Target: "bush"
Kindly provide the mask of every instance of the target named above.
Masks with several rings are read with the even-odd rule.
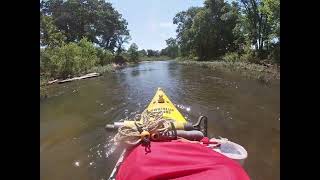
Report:
[[[129,48],[127,52],[128,53],[128,57],[129,61],[134,62],[138,61],[139,57],[138,46],[134,43],[132,43]]]
[[[240,59],[240,61],[245,62],[256,63],[257,61],[257,59],[255,53],[252,49],[248,48],[245,48],[244,52],[245,53],[241,54]]]
[[[127,59],[124,55],[117,55],[119,56],[115,56],[115,63],[118,64],[122,65],[122,64],[126,63]]]
[[[97,56],[99,60],[98,59],[98,64],[102,66],[109,64],[113,62],[114,62],[114,58],[115,58],[111,51],[107,50],[105,50],[101,48],[97,47],[99,48],[96,48],[97,52]]]
[[[97,53],[96,49],[91,42],[87,41],[87,39],[83,39],[78,43],[70,43],[66,44],[61,47],[53,48],[49,48],[45,49],[41,56],[42,65],[45,72],[48,72],[51,77],[58,78],[65,78],[71,76],[80,75],[81,73],[85,73],[95,65],[98,60]]]
[[[44,58],[45,55],[45,53],[44,49],[40,49],[40,75],[45,73],[45,67],[44,60],[45,56]]]
[[[268,57],[268,59],[269,59],[276,63],[280,64],[280,46],[281,45],[278,44],[274,45],[274,48],[273,46],[270,54]]]
[[[129,57],[128,59],[132,62],[134,62],[138,61],[139,57],[139,56],[138,52],[130,52]]]
[[[45,98],[47,97],[47,93],[48,94],[46,85],[48,81],[48,78],[42,75],[40,75],[40,99]]]
[[[245,53],[240,56],[240,61],[245,62],[253,62],[254,60],[254,55],[250,53]]]
[[[247,50],[245,51],[241,54],[240,54],[236,52],[229,52],[225,54],[222,58],[223,61],[224,59],[224,61],[233,63],[236,62],[244,62],[257,63],[258,61],[258,59],[254,53],[255,52],[251,50]]]
[[[187,56],[185,57],[183,57],[187,60],[200,61],[199,57],[194,54],[195,53],[191,53]]]
[[[228,52],[230,53],[226,53],[222,58],[224,61],[228,62],[232,62],[233,63],[240,60],[240,57],[238,53],[236,52]]]

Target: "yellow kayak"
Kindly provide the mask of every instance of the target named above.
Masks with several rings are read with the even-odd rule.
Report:
[[[158,88],[155,95],[149,104],[147,108],[147,111],[153,112],[157,112],[162,111],[163,113],[162,117],[166,119],[169,119],[174,120],[174,124],[177,129],[183,129],[187,121],[174,105],[170,100],[168,97],[161,88]],[[134,121],[125,121],[124,120],[123,125],[129,127],[133,127],[135,126]],[[141,118],[140,122],[143,123],[142,119]]]
[[[151,101],[147,108],[147,110],[153,112],[157,112],[162,111],[163,113],[163,118],[167,119],[171,119],[177,121],[175,122],[183,123],[187,123],[186,119],[183,116],[177,109],[164,92],[161,88],[158,88],[155,95]]]
[[[182,114],[181,114],[161,88],[158,88],[153,98],[147,107],[146,110],[150,112],[157,112],[162,111],[164,115],[162,115],[164,119],[173,120],[173,122],[175,129],[186,130],[193,130],[195,129],[200,130],[201,123],[203,122],[204,124],[204,129],[206,129],[207,123],[206,117],[202,116],[199,117],[197,122],[194,124],[192,124],[186,120]],[[105,128],[108,129],[114,129],[118,128],[122,126],[131,127],[135,127],[135,121],[130,120],[128,121],[119,122],[115,122],[112,124],[107,124]],[[139,123],[143,124],[142,118]],[[206,131],[204,133],[206,136]]]
[[[181,114],[168,97],[163,90],[164,89],[158,88],[153,98],[147,107],[146,110],[150,112],[157,112],[162,111],[163,113],[162,117],[165,119],[169,119],[174,121],[174,124],[177,129],[185,129],[186,124],[189,124],[182,114]],[[135,127],[135,121],[125,121],[123,122],[116,122],[115,121],[113,125],[108,124],[107,123],[106,128],[110,129],[117,128],[123,126],[131,127]],[[140,122],[143,123],[141,118]]]
[[[150,144],[150,139],[156,141],[160,140],[159,136],[170,136],[167,138],[177,138],[178,136],[193,141],[197,140],[198,141],[202,139],[203,137],[207,136],[207,118],[204,116],[200,116],[197,123],[193,124],[187,121],[174,105],[162,89],[158,88],[154,96],[149,104],[146,109],[147,111],[152,112],[163,112],[162,117],[168,120],[173,120],[171,130],[175,131],[172,135],[168,134],[159,134],[156,132],[151,133],[145,130],[141,129],[141,132],[138,128],[137,123],[134,121],[114,122],[114,124],[107,124],[105,129],[116,129],[124,126],[127,127],[136,127],[140,131],[141,141],[138,136],[138,141],[144,143],[149,142]],[[127,150],[125,149],[120,156],[118,161],[109,178],[110,179],[116,175],[118,168],[126,155]],[[141,118],[140,123],[142,124],[144,123]],[[201,124],[203,121],[203,133]]]

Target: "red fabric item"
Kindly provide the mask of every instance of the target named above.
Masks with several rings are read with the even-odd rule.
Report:
[[[205,137],[203,138],[199,141],[204,143],[202,144],[218,144],[218,142],[213,141],[209,141],[211,140],[207,137]]]
[[[159,180],[164,179],[189,180],[203,180],[207,179],[222,180],[248,180],[250,179],[239,163],[200,144],[173,141],[171,142],[151,142],[151,152],[146,154],[145,147],[140,145],[132,150],[124,161],[119,170],[116,177],[117,180]]]

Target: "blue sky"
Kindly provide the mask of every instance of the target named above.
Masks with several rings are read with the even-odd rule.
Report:
[[[190,7],[195,6],[199,7],[203,5],[204,0],[107,0],[107,2],[111,2],[113,6],[117,11],[121,13],[128,23],[128,27],[132,39],[127,46],[134,42],[138,45],[139,49],[149,49],[160,50],[166,47],[165,40],[171,37],[175,37],[176,33],[176,25],[172,24],[172,20],[176,13],[181,11],[186,10]]]

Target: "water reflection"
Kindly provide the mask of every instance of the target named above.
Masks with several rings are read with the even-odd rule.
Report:
[[[280,123],[279,119],[280,109],[280,101],[279,84],[263,85],[257,81],[244,78],[235,73],[227,73],[212,71],[196,66],[186,66],[177,64],[171,60],[164,62],[154,62],[142,63],[135,66],[120,70],[116,73],[110,73],[98,78],[73,82],[62,85],[55,85],[50,88],[51,97],[39,103],[41,107],[40,116],[40,160],[41,164],[40,175],[42,180],[61,179],[99,179],[106,178],[112,170],[120,152],[109,142],[116,132],[105,132],[104,125],[107,123],[133,117],[134,115],[143,111],[155,93],[156,88],[162,87],[181,112],[191,121],[195,121],[199,115],[206,115],[209,120],[208,132],[212,136],[222,136],[239,143],[247,149],[249,154],[245,167],[252,179],[279,179],[279,159]]]

